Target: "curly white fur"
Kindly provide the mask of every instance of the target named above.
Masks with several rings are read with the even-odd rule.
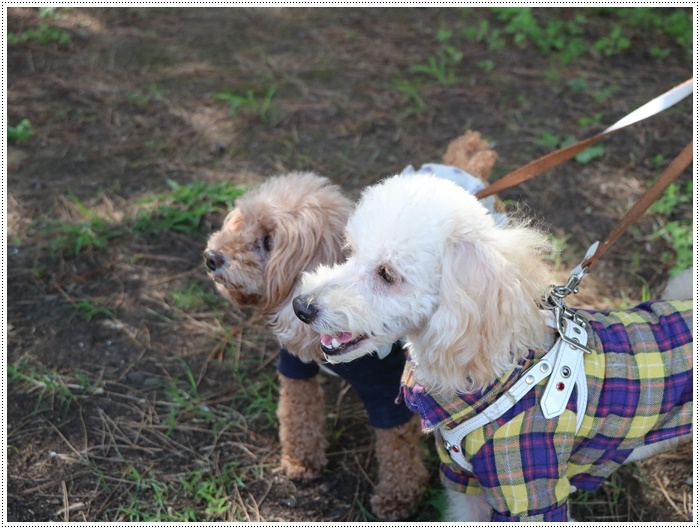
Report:
[[[352,333],[353,344],[328,356],[330,361],[349,361],[407,335],[411,345],[416,379],[429,390],[449,394],[472,391],[485,387],[515,365],[521,355],[545,343],[545,326],[537,303],[548,285],[548,271],[541,258],[550,249],[546,236],[537,230],[522,224],[498,225],[476,198],[452,182],[429,175],[418,174],[390,177],[365,191],[346,228],[349,256],[347,263],[330,267],[322,266],[314,273],[303,276],[302,296],[319,310],[311,325],[317,332],[333,336]]]

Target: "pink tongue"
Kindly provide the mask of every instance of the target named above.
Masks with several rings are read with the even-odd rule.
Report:
[[[345,343],[350,342],[353,338],[353,334],[348,332],[344,332],[334,337],[341,343]]]
[[[353,334],[348,332],[344,332],[337,335],[333,335],[321,334],[321,341],[323,345],[327,347],[331,347],[333,338],[335,339],[340,343],[345,343],[350,342],[353,338]]]

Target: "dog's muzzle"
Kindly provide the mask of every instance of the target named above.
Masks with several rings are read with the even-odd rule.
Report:
[[[207,267],[210,271],[215,272],[224,265],[225,259],[224,255],[217,251],[213,250],[209,250],[204,253],[204,260]]]
[[[293,309],[297,317],[303,322],[307,324],[311,324],[315,320],[319,310],[317,306],[313,302],[311,297],[301,295],[294,298],[293,303]]]

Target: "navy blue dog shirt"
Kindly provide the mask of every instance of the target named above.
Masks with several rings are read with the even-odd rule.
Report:
[[[350,362],[337,364],[325,363],[324,366],[348,382],[362,401],[367,412],[370,424],[377,428],[389,428],[404,424],[410,420],[413,414],[402,402],[396,403],[400,388],[401,378],[406,360],[403,348],[403,342],[395,342],[389,354],[381,360],[376,354],[366,355]],[[282,347],[280,351],[277,370],[287,378],[299,380],[309,379],[317,374],[321,368],[315,362],[305,363]]]

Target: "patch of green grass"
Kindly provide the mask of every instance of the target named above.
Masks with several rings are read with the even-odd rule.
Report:
[[[669,275],[673,277],[684,270],[691,267],[693,263],[693,225],[688,221],[682,221],[674,220],[668,222],[664,225],[655,233],[655,237],[659,237],[667,241],[671,246],[675,254],[675,259],[674,266],[669,270]]]
[[[487,73],[488,73],[492,72],[495,68],[495,64],[494,60],[486,59],[481,61],[477,62],[477,67]]]
[[[7,131],[7,137],[9,141],[25,141],[31,138],[36,134],[31,123],[28,119],[24,118],[17,125],[13,126],[8,126]]]
[[[415,82],[411,80],[403,78],[395,78],[392,82],[392,87],[403,96],[403,100],[404,104],[409,104],[413,107],[409,110],[409,114],[416,114],[425,110],[426,106],[424,101],[421,96],[421,90],[419,85]]]
[[[36,42],[40,44],[47,44],[52,43],[63,44],[67,44],[71,42],[71,34],[67,31],[63,29],[50,26],[46,24],[41,24],[38,28],[30,29],[18,34],[8,32],[7,39],[8,44],[12,45],[16,45],[29,42]]]
[[[585,117],[579,118],[578,122],[580,126],[585,127],[599,127],[601,123],[602,117],[602,113],[596,113],[591,117]]]
[[[140,211],[133,223],[134,232],[143,236],[153,236],[168,230],[186,234],[192,236],[197,235],[202,218],[208,214],[224,212],[232,208],[234,201],[245,191],[244,187],[225,182],[218,182],[210,183],[202,181],[198,181],[186,184],[179,184],[172,180],[168,180],[168,184],[171,188],[171,192],[142,202],[140,204],[153,206]]]
[[[166,422],[168,427],[165,435],[171,435],[181,421],[185,419],[189,420],[196,418],[211,424],[216,423],[216,415],[205,403],[200,396],[196,380],[189,366],[182,360],[183,369],[187,379],[187,385],[184,389],[178,386],[177,381],[171,380],[163,383],[162,388],[165,398],[170,404],[170,410]]]
[[[27,393],[38,393],[33,412],[39,411],[43,404],[47,403],[49,408],[59,412],[61,416],[65,416],[73,404],[91,395],[103,393],[102,387],[82,374],[64,375],[48,369],[35,367],[24,359],[14,364],[7,364],[7,377],[8,383],[20,384]]]
[[[670,184],[664,193],[649,209],[649,213],[656,213],[667,216],[671,216],[680,204],[692,203],[693,197],[693,181],[688,181],[684,188],[679,183],[675,182]]]
[[[50,253],[53,258],[58,253],[67,258],[75,257],[86,251],[106,248],[110,240],[122,235],[126,232],[115,224],[112,220],[94,213],[79,200],[73,193],[69,192],[73,204],[82,216],[84,220],[76,222],[70,222],[43,216],[32,224],[31,231],[40,232],[49,242]]]
[[[242,108],[250,113],[258,117],[262,122],[267,123],[271,122],[273,109],[272,104],[272,99],[277,90],[277,87],[271,87],[263,92],[256,92],[252,89],[248,89],[243,93],[234,92],[230,91],[226,92],[221,92],[214,94],[214,98],[225,101],[230,107],[232,115],[234,118]]]
[[[235,461],[224,464],[220,469],[206,468],[192,471],[175,479],[150,469],[139,470],[134,464],[128,464],[124,478],[131,486],[125,502],[114,510],[114,516],[117,521],[140,522],[183,522],[246,521],[243,512],[233,499],[237,491],[246,488],[239,472]]]
[[[226,182],[210,183],[198,181],[182,185],[169,180],[171,191],[139,203],[142,208],[134,218],[126,217],[120,222],[96,213],[84,204],[71,192],[69,194],[72,204],[83,219],[72,221],[68,221],[42,215],[30,225],[30,233],[39,234],[49,248],[51,259],[60,254],[64,259],[73,258],[89,251],[107,248],[112,240],[132,234],[148,237],[157,236],[167,231],[179,232],[191,236],[198,236],[200,224],[205,215],[225,213],[232,208],[235,201],[247,188]]]
[[[653,238],[661,238],[670,244],[675,254],[675,262],[669,273],[671,277],[693,265],[693,228],[691,220],[667,220],[656,232]],[[671,183],[664,193],[649,209],[649,213],[657,214],[667,218],[675,213],[680,205],[693,202],[693,181],[689,181],[683,188],[678,182]]]
[[[465,9],[468,14],[470,27],[464,30],[462,35],[469,40],[483,43],[491,50],[505,49],[509,42],[518,47],[533,45],[545,56],[557,58],[561,63],[567,64],[582,56],[607,57],[621,54],[629,50],[634,38],[647,47],[650,56],[657,59],[668,55],[669,51],[658,46],[659,37],[666,35],[679,46],[687,50],[692,50],[692,11],[687,9],[631,8],[592,8],[580,7],[569,11],[566,18],[560,16],[563,10],[525,7],[494,7],[489,9],[491,22],[482,14],[485,10]],[[590,28],[600,28],[596,35]]]
[[[568,136],[564,138],[548,133],[544,133],[541,138],[541,141],[544,146],[555,149],[559,149],[567,147],[576,143],[578,140],[572,136]],[[596,144],[577,154],[574,158],[578,163],[587,164],[596,159],[605,156],[605,150],[603,146],[599,144]]]
[[[114,319],[115,315],[105,306],[99,304],[95,301],[88,298],[84,298],[73,304],[74,314],[78,315],[83,319],[88,322],[100,317],[103,318]]]
[[[452,33],[444,31],[438,34],[438,39],[441,43],[441,47],[435,56],[428,57],[426,63],[414,65],[409,68],[409,72],[425,75],[440,84],[450,85],[456,83],[456,76],[455,67],[462,61],[463,53],[447,43]]]
[[[628,475],[632,473],[641,481],[641,472],[638,463],[631,463],[626,465],[624,470],[615,472],[595,491],[577,491],[571,495],[570,502],[573,517],[580,520],[607,522],[627,521],[627,512],[621,512],[625,503],[623,495],[627,488],[624,481],[636,478]]]
[[[172,301],[173,306],[184,311],[194,311],[214,307],[221,307],[229,305],[223,297],[205,289],[199,284],[192,282],[186,286],[174,289],[169,292],[169,296]]]
[[[613,97],[620,89],[619,85],[610,85],[596,89],[590,91],[591,96],[599,103],[604,103]]]

